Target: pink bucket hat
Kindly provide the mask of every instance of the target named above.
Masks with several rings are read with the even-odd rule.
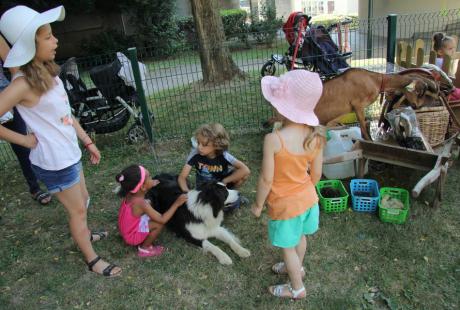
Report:
[[[306,124],[311,126],[315,126],[319,125],[319,121],[317,117],[314,113],[314,109],[320,98],[322,93],[323,86],[318,74],[305,70],[298,69],[290,71],[278,77],[270,76],[266,76],[262,78],[261,83],[262,93],[266,100],[270,102],[279,113],[288,119],[296,123]]]

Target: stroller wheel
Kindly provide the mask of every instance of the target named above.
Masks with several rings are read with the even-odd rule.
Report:
[[[127,135],[127,139],[132,143],[139,143],[145,141],[147,138],[147,133],[142,125],[136,124],[136,123],[132,125],[128,131]]]
[[[262,66],[261,73],[261,75],[262,77],[270,75],[271,76],[273,76],[274,75],[276,71],[276,67],[274,62],[271,60],[267,62]]]

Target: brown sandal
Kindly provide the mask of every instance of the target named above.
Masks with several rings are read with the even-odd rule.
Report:
[[[114,268],[119,266],[114,264],[110,264],[103,270],[101,275],[108,277],[115,277],[120,275],[122,271],[121,270],[117,273],[113,274],[111,273]],[[94,271],[93,268],[101,259],[100,255],[99,257],[98,255],[96,258],[89,262],[87,262],[87,264],[89,271],[94,272],[98,274],[101,274],[99,273]]]

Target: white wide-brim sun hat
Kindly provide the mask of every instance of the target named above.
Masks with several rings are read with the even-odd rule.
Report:
[[[57,21],[62,21],[65,17],[65,10],[63,6],[57,7],[41,13],[38,12],[25,6],[15,6],[4,13],[0,19],[0,32],[12,46],[4,62],[4,67],[18,67],[28,63],[34,58],[36,50],[35,37],[37,30],[42,26]]]
[[[262,78],[261,83],[262,94],[281,115],[294,122],[311,126],[319,126],[319,121],[314,112],[314,109],[321,97],[323,88],[321,80],[318,74],[305,70],[299,69],[287,72],[279,77],[271,76],[266,76]]]

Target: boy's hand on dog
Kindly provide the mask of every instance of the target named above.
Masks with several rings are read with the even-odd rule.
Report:
[[[258,218],[260,217],[263,209],[263,205],[261,206],[259,206],[255,203],[253,203],[251,207],[251,211],[254,215],[255,216]]]
[[[182,194],[176,199],[175,203],[177,206],[178,207],[182,206],[186,202],[188,197],[187,194]]]

